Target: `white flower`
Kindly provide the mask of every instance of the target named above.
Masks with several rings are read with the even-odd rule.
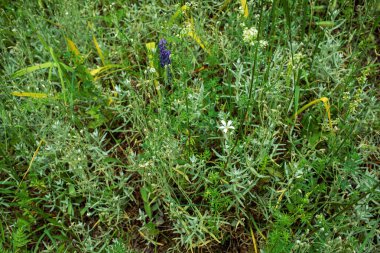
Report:
[[[156,69],[153,67],[148,67],[145,71],[144,69],[144,74],[151,74],[156,73]]]
[[[242,15],[244,15],[244,10],[242,6],[239,6],[239,13]]]
[[[191,157],[190,158],[191,163],[194,163],[192,164],[196,163],[197,159],[194,155]]]
[[[252,28],[245,28],[243,32],[243,40],[245,43],[252,44],[255,40],[256,39],[258,34],[258,30],[254,27],[250,27]]]
[[[268,42],[265,40],[260,40],[259,43],[260,46],[264,48],[268,46]]]
[[[120,94],[122,91],[122,90],[119,85],[115,85],[114,89],[115,87],[115,92]]]
[[[227,133],[229,129],[233,129],[232,130],[236,128],[232,125],[232,121],[230,120],[228,120],[227,124],[225,120],[221,120],[221,126],[217,127],[225,133]]]
[[[149,73],[156,73],[156,69],[153,67],[149,67],[151,68],[148,68]]]

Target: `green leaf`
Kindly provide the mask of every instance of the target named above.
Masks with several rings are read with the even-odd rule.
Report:
[[[27,226],[19,226],[12,234],[12,239],[13,251],[16,252],[23,252],[19,250],[26,246],[29,242],[30,241],[28,237],[29,237],[27,232],[26,230]]]
[[[149,197],[149,192],[147,188],[146,187],[142,187],[140,190],[141,195],[144,202],[149,202],[148,195]]]
[[[151,190],[146,186],[140,189],[141,196],[144,202],[144,207],[145,211],[150,219],[152,219],[153,215],[152,216],[152,211],[149,200],[149,197]]]
[[[294,102],[295,110],[293,111],[298,111],[299,103],[299,99],[300,89],[299,85],[296,85],[294,95]]]
[[[155,224],[152,222],[147,223],[144,227],[145,229],[146,227],[146,232],[151,236],[155,236],[159,234],[159,230],[157,229]]]
[[[75,196],[76,194],[75,188],[74,185],[70,184],[69,187],[69,195],[71,196]]]
[[[68,214],[73,217],[74,215],[74,210],[72,204],[72,203],[69,199],[68,201]]]
[[[34,66],[29,67],[19,70],[12,74],[13,79],[14,78],[22,76],[26,74],[34,72],[38,70],[49,68],[56,66],[57,64],[53,62],[45,62],[47,63],[38,64]]]
[[[321,22],[316,22],[317,25],[323,27],[334,27],[335,25],[335,23],[331,21],[319,21]]]

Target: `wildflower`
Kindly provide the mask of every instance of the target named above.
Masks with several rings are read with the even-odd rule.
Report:
[[[221,120],[221,126],[217,127],[225,133],[227,133],[229,129],[233,129],[232,130],[236,128],[232,125],[232,121],[230,120],[228,120],[227,124],[225,120]]]
[[[265,40],[260,40],[259,43],[260,47],[263,47],[264,48],[268,46],[268,42]]]
[[[159,43],[159,51],[160,63],[161,67],[165,67],[167,65],[171,64],[170,56],[171,52],[171,51],[166,49],[166,47],[167,41],[165,39],[161,39]]]
[[[150,67],[152,68],[149,68],[149,72],[152,73],[156,73],[156,69],[154,67]]]
[[[296,53],[293,58],[295,63],[297,64],[301,62],[304,57],[305,59],[305,55],[301,52],[297,53]]]
[[[343,100],[347,101],[350,100],[350,92],[346,91],[347,92],[343,92]]]
[[[184,26],[179,35],[179,37],[184,37],[186,36],[193,31],[193,30],[191,22],[184,22]]]
[[[258,34],[258,30],[254,27],[250,27],[252,28],[245,28],[243,32],[243,41],[248,44],[253,45],[255,40],[256,40]]]
[[[156,73],[156,69],[153,67],[148,67],[144,72],[145,74],[149,73],[152,74]]]
[[[119,94],[123,91],[122,90],[119,85],[115,85],[114,89],[115,87],[115,92]]]
[[[190,158],[191,163],[195,164],[197,161],[197,159],[194,155],[191,157]]]

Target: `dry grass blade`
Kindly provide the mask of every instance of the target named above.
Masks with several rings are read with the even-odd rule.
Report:
[[[247,18],[249,14],[247,2],[246,0],[241,0],[241,5],[244,12],[244,17]]]
[[[40,149],[40,148],[45,141],[43,140],[41,140],[38,145],[38,146],[33,155],[28,167],[27,171],[25,172],[21,181],[22,182],[25,178],[27,174],[30,170],[35,159]]]
[[[321,97],[323,98],[316,99],[310,102],[304,106],[294,114],[294,118],[295,118],[301,113],[308,108],[315,104],[319,102],[323,102],[326,110],[329,122],[330,127],[332,130],[332,125],[330,109],[329,101],[327,97]]]
[[[122,65],[114,64],[110,64],[91,70],[90,69],[90,73],[92,76],[96,76],[110,69],[120,68],[124,68],[123,67]]]
[[[275,207],[275,209],[278,209],[280,202],[281,202],[286,191],[286,189],[281,190],[277,191],[277,192],[281,193],[278,199],[277,203]]]
[[[209,50],[202,41],[200,37],[197,34],[195,30],[194,21],[193,19],[189,19],[188,24],[188,30],[189,28],[187,35],[193,39],[206,53],[211,54]]]
[[[23,97],[40,98],[47,98],[48,96],[49,95],[45,93],[41,93],[25,92],[12,92],[11,94],[14,96]]]
[[[189,10],[189,6],[185,5],[184,5],[176,11],[172,16],[169,21],[169,25],[171,25],[176,22],[176,20],[184,14]]]
[[[93,42],[96,48],[98,55],[100,58],[103,65],[105,65],[105,61],[104,56],[97,41],[95,36],[93,36]]]
[[[77,47],[73,41],[66,37],[66,39],[69,50],[70,51],[73,53],[75,54],[73,55],[80,56],[80,53]]]
[[[35,159],[36,158],[39,151],[42,145],[45,142],[42,138],[39,143],[37,148],[33,154],[31,161],[30,160],[29,165],[27,170],[24,174],[21,180],[18,185],[17,191],[18,191],[22,183],[29,172]],[[12,202],[13,202],[17,199],[15,197]]]
[[[254,233],[251,226],[249,226],[252,240],[254,248],[254,252],[257,253],[258,253],[258,249],[257,244]]]

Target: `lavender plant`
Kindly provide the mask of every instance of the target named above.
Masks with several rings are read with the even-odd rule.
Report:
[[[171,55],[171,51],[166,48],[167,46],[167,42],[165,39],[161,39],[158,46],[159,48],[159,56],[160,66],[165,69],[164,70],[165,76],[165,80],[168,82],[170,82],[171,77],[170,68],[171,61],[170,57]]]

